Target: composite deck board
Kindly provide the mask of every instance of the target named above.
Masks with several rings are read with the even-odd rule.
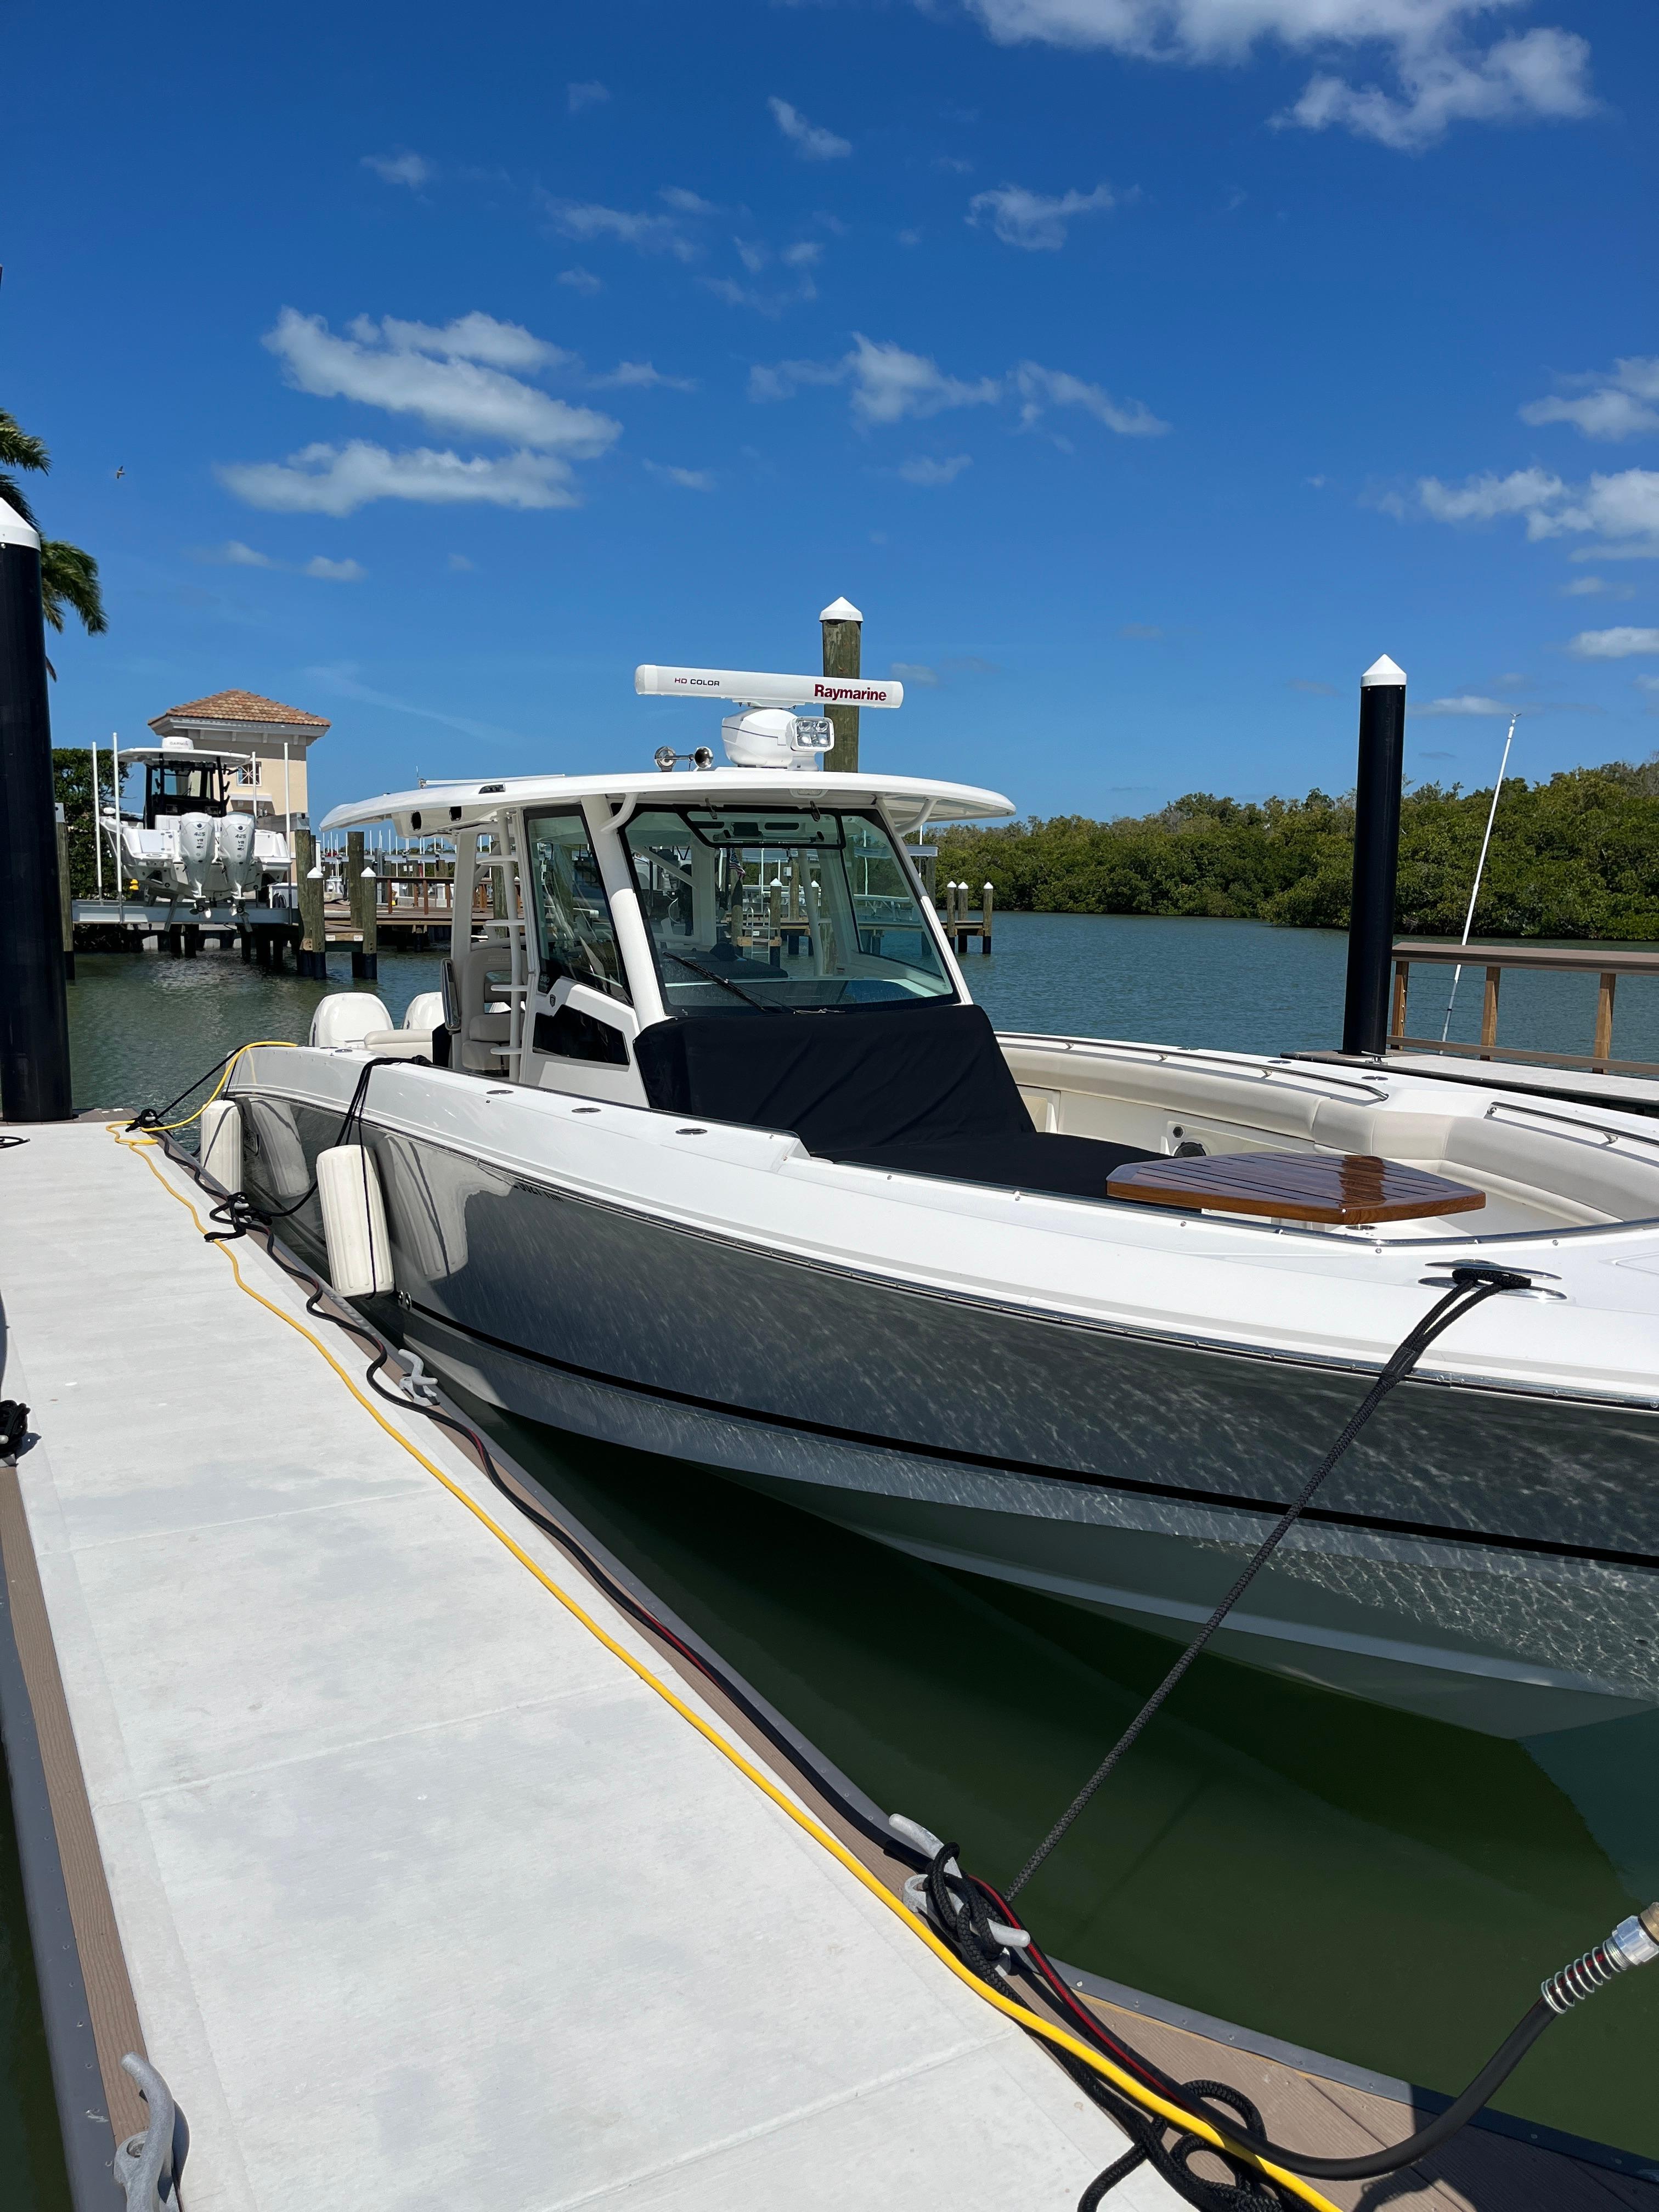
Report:
[[[297,1334],[234,1288],[229,1267],[140,1158],[88,1123],[41,1128],[0,1157],[0,1295],[6,1317],[5,1394],[26,1397],[39,1439],[17,1469],[73,1736],[145,2046],[191,2118],[188,2212],[276,2212],[303,2184],[331,2206],[381,2212],[543,2212],[623,2200],[647,2212],[727,2212],[738,2204],[991,2212],[1071,2205],[1123,2140],[1031,2041],[952,1977],[906,1926],[579,1624],[469,1512],[385,1432]],[[570,1565],[422,1422],[416,1441],[562,1584]],[[300,1318],[296,1288],[245,1242],[237,1259],[262,1296]],[[623,1646],[660,1673],[660,1658],[623,1618],[586,1589],[581,1598]],[[1167,2212],[1176,2200],[1155,2178],[1136,2176],[1125,2212]]]

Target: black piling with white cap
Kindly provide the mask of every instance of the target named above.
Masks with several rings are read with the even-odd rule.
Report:
[[[9,1122],[66,1120],[73,1111],[39,536],[5,501],[0,499],[0,1114]]]
[[[1362,675],[1351,911],[1342,1049],[1346,1054],[1382,1057],[1387,1047],[1403,768],[1406,674],[1385,654]]]

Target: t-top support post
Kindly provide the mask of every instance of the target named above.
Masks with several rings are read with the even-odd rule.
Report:
[[[1362,675],[1350,927],[1342,1049],[1346,1054],[1381,1057],[1387,1048],[1403,766],[1403,745],[1407,677],[1393,659],[1384,654]]]
[[[39,535],[0,499],[0,1115],[14,1123],[66,1120],[73,1111],[55,806],[42,605]]]

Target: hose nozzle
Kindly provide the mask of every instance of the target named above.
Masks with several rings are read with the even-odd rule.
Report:
[[[1619,1923],[1607,1940],[1540,1984],[1540,1995],[1551,2011],[1559,2015],[1595,1992],[1620,1973],[1659,1958],[1659,1901]]]

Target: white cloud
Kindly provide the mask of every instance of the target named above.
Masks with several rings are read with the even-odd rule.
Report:
[[[804,276],[791,290],[769,292],[742,284],[730,277],[705,277],[701,280],[705,289],[729,306],[747,307],[764,316],[775,319],[794,306],[809,302],[817,297],[817,289],[810,276]]]
[[[1358,88],[1333,75],[1316,76],[1280,122],[1317,130],[1337,125],[1396,150],[1416,152],[1440,139],[1453,122],[1472,120],[1507,123],[1534,119],[1571,120],[1589,114],[1595,105],[1588,85],[1589,46],[1582,38],[1555,29],[1538,28],[1498,41],[1481,54],[1436,46],[1425,52],[1401,52],[1396,63],[1405,96],[1393,97],[1373,84]]]
[[[802,386],[849,385],[854,418],[866,427],[885,426],[907,419],[922,419],[957,408],[1019,400],[1022,427],[1033,427],[1049,407],[1080,407],[1120,435],[1158,435],[1170,428],[1136,400],[1120,404],[1100,386],[1027,361],[1003,375],[963,379],[946,373],[932,358],[915,354],[892,342],[876,342],[855,332],[854,348],[836,362],[789,361],[750,368],[748,395],[756,401],[785,401]]]
[[[923,456],[912,457],[901,464],[897,472],[902,478],[913,485],[931,488],[948,485],[973,464],[971,455],[959,454],[941,459]]]
[[[296,574],[318,580],[353,582],[364,580],[368,572],[354,559],[334,560],[319,554],[296,568],[234,538],[218,547],[198,552],[196,558],[210,562]]]
[[[321,318],[285,308],[263,343],[283,361],[289,382],[317,397],[345,398],[394,413],[412,414],[436,428],[585,458],[601,453],[619,434],[620,425],[606,416],[556,398],[489,364],[503,359],[525,363],[563,362],[570,358],[518,326],[473,313],[440,330],[428,325],[359,318],[346,338],[333,334]]]
[[[1504,702],[1479,695],[1459,695],[1433,700],[1419,705],[1413,703],[1409,711],[1414,719],[1443,717],[1492,717],[1510,715],[1515,709]]]
[[[823,161],[848,156],[852,149],[850,143],[823,127],[811,124],[791,103],[773,95],[767,103],[780,130],[794,145],[804,160]]]
[[[304,672],[306,680],[354,699],[434,722],[487,741],[502,741],[521,747],[527,742],[520,733],[474,720],[405,701],[360,683],[351,665],[312,667]]]
[[[587,297],[603,289],[602,280],[584,268],[578,266],[560,272],[557,281]]]
[[[1117,634],[1121,639],[1131,641],[1158,641],[1166,637],[1166,631],[1159,625],[1139,623],[1130,623],[1121,625]]]
[[[1649,691],[1659,691],[1659,676],[1638,675],[1634,680],[1638,687]]]
[[[1012,184],[978,194],[969,202],[969,224],[977,226],[988,217],[997,237],[1006,244],[1030,251],[1057,251],[1065,245],[1069,222],[1079,216],[1109,211],[1118,204],[1117,195],[1103,182],[1088,194],[1073,189],[1058,197],[1048,197]]]
[[[1514,122],[1583,117],[1594,108],[1588,82],[1589,47],[1584,40],[1556,28],[1534,28],[1479,48],[1469,35],[1479,22],[1522,0],[967,0],[994,39],[1004,44],[1037,41],[1075,48],[1101,48],[1154,62],[1192,65],[1237,64],[1269,42],[1298,53],[1346,47],[1378,49],[1392,69],[1393,88],[1320,72],[1280,121],[1316,130],[1337,125],[1392,148],[1414,151],[1433,142],[1456,121]]]
[[[1119,435],[1152,436],[1166,434],[1172,426],[1155,416],[1139,400],[1121,404],[1102,388],[1066,373],[1048,369],[1028,361],[1013,371],[1012,382],[1023,401],[1021,422],[1028,427],[1036,423],[1048,406],[1079,406]]]
[[[196,557],[218,564],[266,568],[271,568],[279,565],[270,556],[233,538],[219,547],[205,550]]]
[[[645,388],[658,387],[692,392],[698,388],[696,380],[674,376],[658,371],[652,363],[623,361],[612,371],[591,376],[587,380],[591,388]]]
[[[1659,357],[1626,357],[1617,360],[1612,372],[1574,378],[1569,381],[1592,387],[1578,398],[1555,396],[1528,403],[1519,410],[1522,419],[1534,425],[1569,422],[1587,437],[1613,441],[1659,429]]]
[[[386,182],[402,185],[416,191],[435,173],[434,165],[417,154],[410,152],[395,156],[364,155],[361,165],[374,172]]]
[[[349,326],[353,335],[363,345],[380,343],[402,350],[430,353],[445,358],[476,361],[500,368],[536,369],[560,366],[574,358],[566,350],[537,337],[522,326],[474,311],[442,326],[387,317],[378,326],[370,317],[357,317]]]
[[[538,204],[549,222],[562,235],[583,243],[611,239],[644,252],[666,252],[685,262],[695,258],[697,248],[685,235],[676,216],[618,210],[599,204],[573,202],[541,194]]]
[[[520,451],[500,459],[464,458],[453,452],[421,448],[397,454],[368,441],[355,441],[343,447],[317,442],[280,462],[219,465],[215,472],[228,489],[251,505],[268,511],[322,513],[342,517],[376,500],[390,498],[441,505],[482,502],[522,509],[569,507],[580,503],[568,463],[557,455]]]
[[[571,82],[567,86],[568,112],[574,116],[590,107],[608,103],[612,97],[607,87],[599,81]]]
[[[665,204],[680,213],[693,216],[710,216],[719,212],[717,206],[690,190],[678,185],[661,188],[658,196]]]
[[[1632,587],[1629,585],[1612,583],[1598,575],[1584,575],[1571,580],[1559,587],[1563,595],[1571,597],[1607,597],[1627,599],[1634,596]]]
[[[1482,522],[1513,514],[1525,519],[1528,538],[1536,541],[1566,535],[1590,535],[1601,542],[1574,553],[1575,560],[1659,557],[1659,471],[1633,469],[1611,475],[1593,475],[1586,483],[1571,484],[1546,470],[1534,467],[1500,477],[1492,472],[1469,478],[1461,486],[1448,486],[1434,477],[1419,480],[1418,493],[1423,510],[1435,520],[1453,523]]]
[[[929,665],[893,661],[889,673],[896,679],[913,688],[939,688],[940,679],[938,672]]]
[[[946,410],[994,403],[1003,396],[1002,380],[994,377],[965,380],[945,374],[932,359],[909,352],[893,343],[876,343],[855,332],[854,349],[845,358],[842,368],[853,385],[852,406],[855,417],[868,424],[889,424],[907,418],[923,418]]]
[[[780,257],[786,266],[799,268],[815,265],[822,257],[823,249],[820,242],[802,240],[783,248]]]
[[[1640,655],[1659,655],[1659,628],[1622,626],[1579,633],[1570,641],[1569,649],[1576,657],[1585,659],[1618,659]]]
[[[647,471],[683,489],[707,492],[715,488],[713,472],[659,464],[647,459],[641,465]]]
[[[477,566],[469,557],[459,552],[453,552],[448,556],[447,566],[453,572],[472,572]]]

